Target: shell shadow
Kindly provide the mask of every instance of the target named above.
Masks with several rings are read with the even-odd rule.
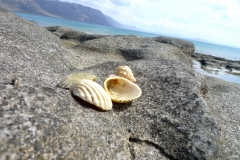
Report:
[[[132,106],[132,102],[126,103],[119,103],[113,102],[113,111],[117,112],[121,112],[127,110]]]
[[[94,105],[85,101],[80,98],[76,96],[72,95],[72,96],[82,107],[94,110],[100,112],[107,112],[107,111],[100,109],[102,108],[97,107]],[[127,110],[132,106],[132,102],[126,103],[119,103],[113,102],[113,106],[112,110],[116,112],[121,112]]]
[[[95,105],[89,103],[76,96],[72,95],[72,96],[82,107],[94,110],[100,112],[107,112],[104,110],[100,109],[100,108],[95,106]]]

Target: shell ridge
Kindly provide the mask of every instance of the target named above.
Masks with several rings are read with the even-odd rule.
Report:
[[[91,101],[92,97],[91,99],[91,94],[90,94],[88,89],[85,88],[87,87],[84,87],[80,85],[80,87],[78,84],[76,90],[77,90],[81,93],[79,93],[79,97],[82,97],[82,99],[88,102],[92,102]]]
[[[105,90],[99,85],[95,83],[91,83],[95,86],[94,88],[96,91],[98,98],[99,96],[100,101],[99,101],[101,106],[105,109],[109,109],[111,106],[112,108],[111,103],[105,103],[111,101],[110,97],[107,95]],[[108,107],[103,107],[106,106]],[[101,93],[103,94],[100,94]]]
[[[84,87],[82,83],[75,83],[77,84],[73,84],[70,89],[70,90],[74,96],[82,97],[80,98],[87,102],[91,102],[91,98],[92,100],[90,93],[89,95],[89,91]]]
[[[104,97],[102,94],[99,93],[101,93],[97,84],[96,86],[94,82],[93,84],[90,84],[94,86],[93,88],[95,91],[97,98],[98,96],[99,102],[99,106],[104,107],[105,103],[103,102],[105,102]]]
[[[71,85],[70,91],[74,94],[75,90],[77,91],[78,97],[100,108],[103,110],[108,110],[112,109],[112,102],[110,98],[104,89],[97,83],[91,80],[85,79],[81,79],[83,80],[79,80],[76,84]]]
[[[89,99],[89,102],[91,102],[97,106],[99,106],[99,98],[97,96],[95,91],[94,93],[94,87],[93,87],[87,83],[85,82],[81,85],[85,86],[82,88],[86,87],[85,88],[88,92],[90,96],[88,96],[92,99]]]

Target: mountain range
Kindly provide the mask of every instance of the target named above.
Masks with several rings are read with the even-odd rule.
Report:
[[[0,0],[0,6],[10,11],[17,12],[22,12],[30,14],[34,14],[48,16],[52,17],[61,18],[77,21],[96,24],[115,27],[119,28],[130,29],[136,29],[135,27],[123,25],[106,15],[105,15],[100,11],[99,10],[84,6],[80,4],[65,2],[64,2],[57,0]]]

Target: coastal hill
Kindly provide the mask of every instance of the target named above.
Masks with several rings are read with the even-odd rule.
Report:
[[[53,27],[43,28],[34,23],[23,19],[10,12],[0,9],[0,135],[0,159],[104,159],[108,160],[131,159],[143,159],[178,160],[187,159],[191,160],[198,159],[204,160],[217,159],[240,159],[239,128],[240,121],[239,117],[240,89],[239,85],[207,78],[194,71],[191,65],[191,56],[194,51],[194,45],[190,42],[182,40],[163,37],[149,38],[131,36],[91,35],[62,27]],[[59,87],[59,83],[67,75],[82,72],[94,74],[98,77],[96,83],[102,86],[105,79],[110,75],[115,73],[115,67],[128,65],[132,69],[137,85],[143,90],[140,98],[130,103],[113,103],[112,110],[104,112],[72,95],[69,90]]]
[[[6,0],[0,0],[0,6],[10,11],[21,12],[25,12],[25,13],[42,15],[61,18],[77,21],[90,23],[109,26],[113,26],[117,27],[109,22],[101,11],[75,3],[62,2],[58,0],[10,0],[12,1]]]

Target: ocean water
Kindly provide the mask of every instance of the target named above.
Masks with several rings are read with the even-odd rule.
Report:
[[[195,70],[200,73],[204,75],[214,77],[225,80],[226,81],[232,82],[240,84],[240,76],[232,75],[234,74],[229,74],[222,72],[210,72],[206,70],[201,69],[201,65],[200,62],[193,60]]]
[[[123,29],[105,26],[101,25],[86,23],[68,20],[64,19],[48,17],[44,16],[28,14],[16,12],[14,12],[14,13],[23,18],[28,20],[32,20],[36,22],[41,26],[63,26],[76,30],[90,34],[112,35],[136,35],[144,37],[154,37],[158,36],[157,34],[153,34],[149,33],[136,31]]]
[[[70,28],[90,34],[114,35],[135,35],[145,37],[153,37],[162,36],[157,34],[136,31],[123,29],[105,26],[87,23],[78,22],[64,19],[48,17],[44,16],[28,14],[15,12],[17,15],[25,19],[30,20],[37,22],[40,26],[64,26]],[[187,40],[193,42],[195,46],[195,52],[212,55],[215,56],[224,58],[232,60],[240,60],[240,48],[236,48],[227,46],[220,45],[197,41],[193,40]],[[240,77],[238,76],[231,75],[222,73],[221,72],[216,75],[216,73],[210,73],[205,71],[198,67],[195,69],[202,74],[206,74],[205,75],[217,77],[225,80],[233,82],[240,83]]]
[[[91,34],[113,35],[136,35],[144,37],[156,37],[161,35],[156,34],[137,31],[123,29],[105,26],[87,23],[78,22],[64,19],[48,17],[45,16],[35,15],[28,14],[15,12],[15,14],[19,15],[19,16],[28,20],[32,20],[37,22],[40,26],[63,26],[67,27],[80,31]],[[225,46],[214,44],[203,42],[196,41],[192,40],[188,40],[194,43],[195,47],[195,51],[199,53],[207,54],[225,58],[227,59],[236,60],[240,60],[240,48],[237,48]]]
[[[211,55],[218,57],[221,57],[226,59],[235,60],[239,61],[240,59],[240,48],[238,48],[226,46],[214,44],[203,42],[201,42],[190,40],[194,43],[195,47],[195,52],[200,53]]]

